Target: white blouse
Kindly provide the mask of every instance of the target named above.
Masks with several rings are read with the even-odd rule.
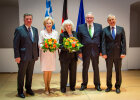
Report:
[[[39,35],[39,41],[38,45],[39,43],[39,48],[40,48],[44,45],[42,44],[44,41],[44,39],[48,39],[52,38],[57,40],[57,44],[58,42],[59,36],[57,31],[53,30],[52,29],[52,33],[48,33],[46,29],[45,29],[41,31]]]

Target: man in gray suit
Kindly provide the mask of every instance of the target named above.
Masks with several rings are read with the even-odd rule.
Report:
[[[90,61],[90,60],[92,61],[92,65],[94,72],[94,81],[95,89],[96,87],[97,91],[101,91],[100,84],[99,67],[98,68],[99,60],[100,48],[101,48],[100,45],[102,30],[102,25],[98,24],[99,23],[94,23],[94,17],[92,13],[93,12],[88,12],[86,15],[86,23],[81,25],[79,25],[78,29],[78,33],[79,41],[84,45],[82,49],[82,55],[80,53],[79,56],[82,56],[83,59],[83,68],[82,73],[83,83],[81,85],[80,91],[81,89],[81,91],[87,88],[88,80],[88,72]]]
[[[120,88],[122,80],[121,72],[122,58],[124,58],[126,54],[126,42],[124,28],[116,25],[116,18],[115,16],[110,14],[107,19],[107,20],[109,24],[109,26],[108,26],[103,29],[102,40],[102,51],[103,59],[104,57],[106,61],[107,73],[107,89],[104,91],[108,92],[112,90],[112,72],[113,62],[115,66],[116,76],[116,82],[115,86],[116,90],[116,93],[120,93]]]
[[[25,74],[26,76],[26,84],[25,82],[26,93],[33,96],[34,94],[34,93],[31,88],[32,82],[32,78],[35,61],[38,59],[39,55],[38,42],[38,30],[34,27],[31,26],[32,22],[33,15],[27,13],[25,14],[24,15],[24,25],[20,26],[15,30],[13,43],[14,49],[14,53],[15,61],[18,65],[18,71],[17,82],[17,86],[18,96],[22,98],[25,98],[25,96],[23,92],[24,80]]]

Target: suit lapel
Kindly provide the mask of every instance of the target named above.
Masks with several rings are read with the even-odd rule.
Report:
[[[97,32],[96,33],[97,29],[96,27],[98,27],[94,24],[96,23],[93,23],[94,29],[94,31],[92,39],[93,39],[95,35]]]
[[[113,40],[115,40],[113,38],[110,30],[111,30],[109,25],[107,28],[107,33],[109,37]]]
[[[33,36],[33,41],[35,41],[35,30],[32,26]]]
[[[116,39],[119,33],[119,28],[120,27],[116,26],[116,35],[115,39]]]
[[[31,38],[25,25],[23,25],[24,30],[27,35],[32,42],[32,39]],[[33,31],[33,28],[32,29]],[[33,33],[34,35],[34,32]]]
[[[85,33],[91,38],[88,30],[87,23],[85,23],[83,29],[84,31],[85,29]]]

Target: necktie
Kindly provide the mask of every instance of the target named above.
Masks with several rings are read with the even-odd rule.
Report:
[[[33,37],[30,26],[28,29],[28,32],[33,43]]]
[[[112,28],[112,36],[115,41],[115,31],[113,26]]]
[[[91,26],[90,24],[89,26],[89,32],[91,39],[92,37]]]

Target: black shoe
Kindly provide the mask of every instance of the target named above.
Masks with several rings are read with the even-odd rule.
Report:
[[[118,93],[120,93],[120,89],[118,87],[116,90],[116,93],[120,94]]]
[[[18,97],[22,98],[26,98],[25,97],[24,93],[18,93]]]
[[[62,88],[61,91],[62,93],[66,93],[66,89]]]
[[[84,85],[81,85],[80,91],[82,91],[86,89],[88,87]]]
[[[34,96],[35,95],[33,91],[31,90],[27,90],[26,93],[32,96]]]
[[[70,88],[71,91],[75,91],[75,88]]]
[[[95,89],[98,91],[102,91],[102,90],[99,85],[94,87],[96,88]]]
[[[108,88],[104,91],[106,92],[110,92],[112,89],[113,88]]]

